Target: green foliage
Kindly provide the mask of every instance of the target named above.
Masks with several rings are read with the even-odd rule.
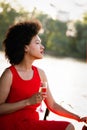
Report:
[[[87,24],[87,12],[85,12],[83,16],[83,23]]]
[[[76,40],[76,47],[78,52],[78,56],[82,58],[82,59],[86,59],[86,51],[87,37],[87,22],[84,22],[84,19],[83,22],[78,22],[80,21],[76,22],[75,26],[77,31]]]
[[[40,14],[38,18],[43,21],[41,21],[43,25],[44,31],[44,33],[42,35],[42,41],[45,43],[42,43],[46,46],[46,50],[49,52],[51,52],[50,54],[58,56],[65,56],[77,58],[85,60],[86,58],[86,50],[87,34],[87,19],[86,14],[83,20],[83,22],[79,21],[76,21],[76,23],[74,23],[74,26],[76,31],[76,35],[74,36],[68,36],[67,38],[66,34],[67,28],[67,23],[62,22],[58,20],[54,20],[46,15],[40,16]]]
[[[56,19],[55,20],[50,17],[46,14],[44,14],[41,12],[38,13],[35,7],[31,13],[27,12],[25,12],[23,8],[21,8],[20,6],[19,11],[11,7],[11,5],[7,3],[6,4],[4,0],[4,2],[0,2],[0,49],[2,49],[2,45],[1,45],[3,38],[4,40],[5,33],[8,27],[15,22],[23,20],[27,20],[29,19],[36,18],[40,20],[43,26],[43,29],[41,35],[40,33],[41,40],[42,38],[42,43],[45,47],[46,48],[46,52],[55,56],[65,56],[77,58],[84,59],[85,61],[86,57],[86,53],[87,35],[87,13],[84,14],[83,21],[77,21],[74,23],[74,27],[76,31],[76,35],[74,36],[66,36],[67,29],[67,22],[63,22]]]
[[[43,15],[43,18],[42,15],[38,15],[40,16],[38,17],[41,21],[43,25],[44,30],[44,34],[43,32],[41,39],[42,37],[42,43],[45,44],[47,52],[50,52],[50,54],[58,56],[66,56],[67,54],[67,48],[68,50],[67,45],[68,40],[66,36],[66,32],[67,28],[66,23],[62,22],[58,20],[55,20],[51,18],[46,15]]]
[[[13,8],[12,8],[10,4],[4,2],[0,2],[0,11],[1,9],[0,14],[0,48],[1,50],[2,46],[1,44],[5,35],[6,31],[10,25],[14,23],[15,21],[20,20],[21,20],[22,17],[22,19],[26,16],[24,15],[25,13],[20,10],[20,12],[18,12]],[[27,17],[27,12],[26,15]]]

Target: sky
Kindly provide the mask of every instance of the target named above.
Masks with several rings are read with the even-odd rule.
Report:
[[[18,3],[20,5],[23,7],[24,7],[24,9],[30,12],[31,11],[35,8],[37,8],[38,11],[42,11],[42,12],[46,13],[54,18],[58,16],[61,20],[61,18],[66,20],[67,19],[81,19],[82,14],[87,11],[87,0],[8,0],[6,0],[12,4],[16,5],[17,7]],[[15,3],[13,2],[15,1]],[[16,4],[17,1],[17,5]]]

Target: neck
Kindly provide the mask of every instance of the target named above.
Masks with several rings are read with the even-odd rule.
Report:
[[[24,70],[30,70],[32,68],[33,60],[28,60],[24,59],[19,65],[17,65],[18,68]]]

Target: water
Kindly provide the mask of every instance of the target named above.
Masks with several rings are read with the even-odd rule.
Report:
[[[44,59],[35,61],[34,64],[35,65],[43,69],[45,72],[47,76],[49,83],[50,89],[54,98],[56,101],[57,102],[67,109],[80,115],[81,116],[87,116],[87,79],[86,81],[87,75],[87,63],[77,61],[73,59],[66,58],[62,59],[60,59],[49,57],[44,57]],[[85,123],[78,123],[77,121],[70,119],[61,117],[54,114],[50,112],[50,113],[47,119],[50,120],[64,120],[71,121],[75,126],[76,130],[81,130],[81,129],[84,124]],[[9,64],[5,59],[3,53],[0,53],[0,76],[4,70]],[[41,119],[43,118],[44,113],[40,113]],[[45,109],[45,105],[43,103],[43,109]]]

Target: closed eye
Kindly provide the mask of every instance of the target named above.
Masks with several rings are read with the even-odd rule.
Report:
[[[36,44],[41,44],[38,42],[36,42]]]

